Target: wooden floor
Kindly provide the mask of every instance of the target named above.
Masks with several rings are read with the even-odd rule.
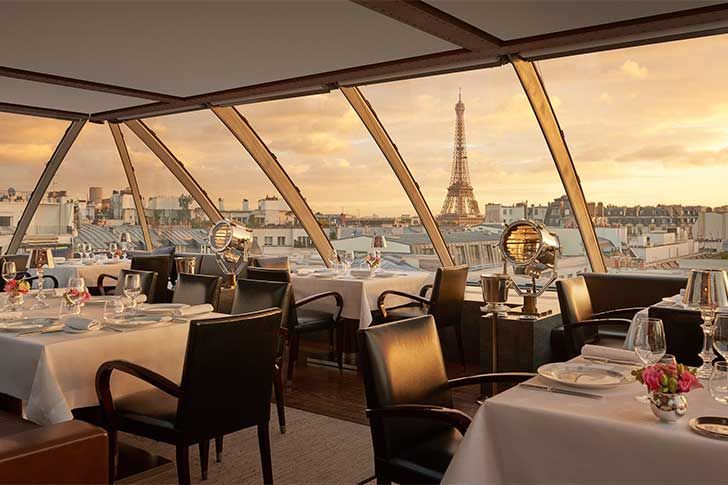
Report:
[[[325,344],[314,342],[301,342],[300,359],[297,364],[292,385],[286,389],[284,400],[286,406],[347,421],[369,425],[365,413],[366,403],[362,375],[351,372],[339,373],[339,369],[306,365],[306,354],[320,352],[325,349]],[[476,401],[480,394],[479,386],[469,386],[452,391],[455,407],[473,417],[478,408]],[[459,363],[447,363],[448,376],[452,378],[479,373],[476,366],[469,366],[465,372]]]

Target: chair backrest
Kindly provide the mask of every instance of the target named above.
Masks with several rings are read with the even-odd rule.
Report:
[[[157,273],[156,283],[150,299],[150,303],[170,302],[171,296],[168,287],[172,256],[168,255],[155,255],[151,256],[137,256],[131,259],[131,269],[146,271],[153,271]]]
[[[465,289],[467,281],[468,269],[468,265],[463,265],[444,268],[438,268],[436,273],[432,291],[428,313],[433,316],[438,327],[454,326],[460,324],[462,317]]]
[[[0,257],[0,269],[2,268],[2,264],[4,261],[15,262],[16,268],[17,273],[21,273],[26,272],[29,255],[27,254],[17,254],[9,255],[10,254]]]
[[[286,269],[276,269],[252,267],[248,267],[246,274],[247,279],[253,280],[291,283],[291,273]],[[297,313],[295,305],[295,299],[292,286],[291,285],[287,315],[287,324],[289,328],[293,328],[298,324]]]
[[[232,314],[242,314],[261,310],[269,308],[277,308],[281,309],[282,315],[282,325],[287,321],[291,288],[289,284],[284,282],[264,281],[248,279],[239,279],[237,283],[231,311]]]
[[[250,257],[250,266],[255,267],[261,268],[276,269],[281,269],[290,270],[290,265],[288,256],[272,257],[265,257],[260,256],[256,257]]]
[[[118,277],[117,284],[114,290],[114,295],[123,296],[124,282],[126,275],[131,274],[138,274],[140,278],[141,293],[147,296],[147,301],[151,302],[150,296],[153,292],[156,284],[156,280],[158,276],[156,272],[152,271],[146,271],[126,269],[122,269],[119,273]]]
[[[357,332],[368,408],[377,408],[405,404],[416,404],[452,407],[452,398],[448,385],[448,380],[435,319],[430,315],[365,328]],[[411,445],[430,433],[443,429],[443,425],[419,420],[396,418],[370,420],[376,457],[386,458],[397,454],[399,450]]]
[[[563,323],[578,323],[578,322],[591,319],[594,313],[588,288],[585,279],[581,276],[560,280],[556,282],[557,292],[561,313]]]
[[[205,275],[182,273],[178,275],[177,283],[173,295],[172,302],[177,303],[184,303],[192,305],[203,304],[207,303],[212,305],[216,310],[219,302],[220,290],[222,281],[220,277]]]
[[[179,400],[177,412],[177,423],[183,435],[193,442],[226,434],[258,424],[266,424],[269,420],[276,343],[278,338],[281,315],[280,309],[270,309],[257,312],[214,319],[191,321],[181,383],[182,396]]]

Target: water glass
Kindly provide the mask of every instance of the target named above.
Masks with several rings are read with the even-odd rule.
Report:
[[[347,271],[350,271],[354,262],[355,258],[354,251],[348,249],[345,253],[344,257],[344,261],[347,267]]]
[[[130,301],[130,309],[131,313],[135,313],[137,304],[136,297],[141,293],[140,274],[126,274],[124,279],[124,283],[123,290],[124,294]]]
[[[68,290],[74,290],[73,292],[69,291],[67,293],[67,297],[70,302],[75,306],[79,306],[83,299],[86,291],[86,287],[84,278],[80,277],[70,277],[68,284]]]
[[[728,362],[722,361],[714,363],[713,370],[709,379],[709,390],[712,397],[717,401],[723,404],[728,404]]]
[[[728,360],[728,313],[719,313],[715,316],[714,323],[713,345],[715,349],[724,359]]]
[[[117,297],[107,299],[104,305],[104,310],[103,315],[105,323],[115,323],[123,319],[125,307],[122,299]]]
[[[642,317],[637,317],[636,323],[637,327],[634,346],[635,352],[642,363],[646,365],[651,365],[659,362],[666,352],[666,344],[663,323],[661,319]]]
[[[2,268],[2,277],[6,282],[11,280],[15,278],[17,273],[16,268],[16,263],[11,261],[4,261]]]
[[[59,319],[62,320],[69,316],[73,316],[81,314],[81,307],[76,304],[70,303],[64,299],[62,299],[60,304],[59,313]]]
[[[669,365],[677,365],[677,361],[675,356],[671,354],[665,354],[659,359],[658,364]]]

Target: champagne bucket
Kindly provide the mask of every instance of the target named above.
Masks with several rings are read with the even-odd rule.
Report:
[[[507,302],[508,298],[508,291],[510,284],[510,277],[505,274],[493,274],[489,275],[481,275],[481,284],[484,300],[486,304],[503,304]]]
[[[196,257],[175,257],[175,262],[178,275],[182,273],[195,274],[196,272]]]

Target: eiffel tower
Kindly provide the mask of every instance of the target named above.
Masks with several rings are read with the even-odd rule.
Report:
[[[470,182],[466,148],[464,117],[465,106],[459,92],[459,99],[455,106],[456,118],[453,159],[450,181],[446,198],[443,204],[441,212],[437,219],[440,224],[457,226],[478,224],[483,221],[478,204],[474,197],[473,188]]]

